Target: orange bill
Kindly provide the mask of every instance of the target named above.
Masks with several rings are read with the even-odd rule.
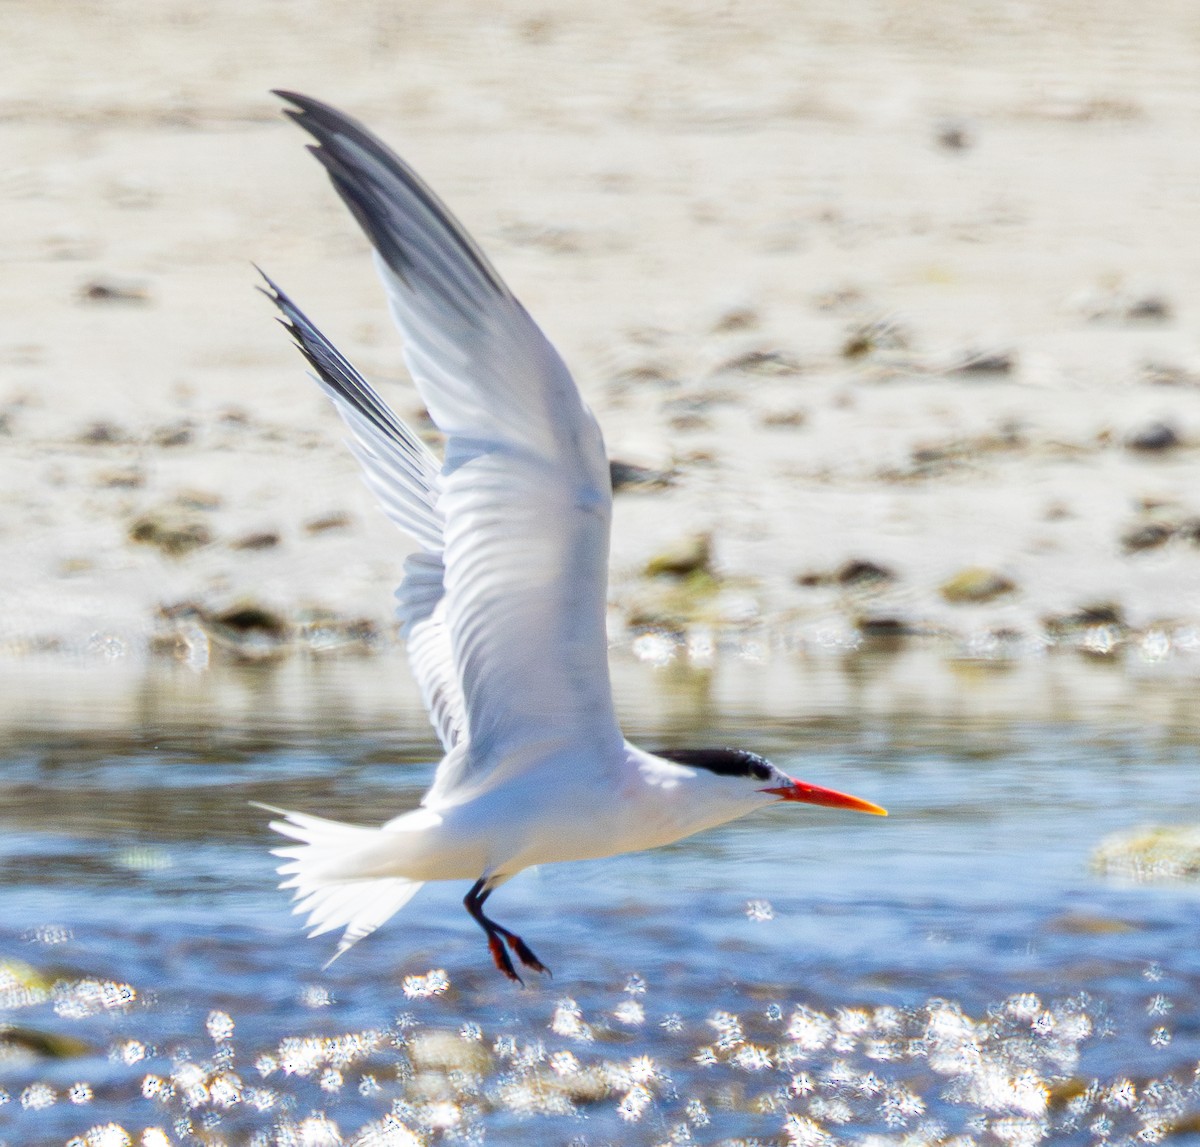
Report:
[[[777,795],[781,800],[800,802],[829,807],[846,809],[881,816],[888,815],[886,810],[877,804],[852,795],[793,779],[792,785],[761,790]]]

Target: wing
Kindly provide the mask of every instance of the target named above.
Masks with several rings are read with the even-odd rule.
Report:
[[[432,723],[447,752],[466,735],[465,707],[444,619],[442,550],[444,521],[438,505],[440,481],[438,460],[408,425],[398,418],[350,363],[278,286],[264,274],[268,295],[284,315],[286,326],[353,435],[349,445],[361,464],[365,479],[391,520],[418,542],[423,550],[407,558],[404,578],[396,594],[409,660]]]
[[[438,505],[443,517],[444,613],[467,714],[469,749],[453,773],[440,775],[431,795],[446,800],[581,741],[616,761],[622,752],[608,677],[605,615],[611,484],[600,430],[559,356],[458,223],[408,166],[359,124],[316,100],[284,92],[291,117],[318,141],[313,151],[373,245],[394,316],[404,337],[406,362],[431,416],[447,438]]]

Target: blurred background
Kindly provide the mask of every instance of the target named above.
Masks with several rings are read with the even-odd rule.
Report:
[[[1200,12],[1193,3],[425,4],[279,0],[67,4],[7,1],[0,16],[6,63],[0,79],[0,570],[0,1143],[823,1142],[1185,1142],[1198,1138],[1196,910],[1200,617]],[[494,980],[454,888],[432,890],[327,974],[276,890],[258,799],[367,822],[416,802],[438,755],[394,636],[391,595],[409,547],[372,506],[334,416],[256,288],[261,265],[436,446],[405,371],[365,243],[270,89],[313,94],[360,118],[410,161],[464,222],[569,362],[609,441],[617,492],[609,605],[615,691],[630,736],[649,745],[739,743],[767,752],[793,772],[888,804],[886,825],[763,817],[651,855],[531,874],[498,896],[559,979],[521,994]]]

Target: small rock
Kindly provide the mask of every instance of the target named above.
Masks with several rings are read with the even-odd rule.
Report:
[[[680,432],[700,432],[712,429],[712,420],[701,414],[693,412],[685,412],[672,415],[668,421],[670,427],[674,430]]]
[[[205,522],[186,516],[178,507],[167,505],[147,512],[133,521],[128,530],[128,539],[138,544],[153,546],[168,556],[179,557],[211,543],[213,535]]]
[[[107,489],[134,489],[141,488],[145,483],[145,474],[139,467],[135,466],[110,469],[99,472],[96,476],[95,485],[100,488]]]
[[[1123,533],[1120,540],[1122,548],[1127,554],[1160,547],[1170,540],[1174,532],[1174,527],[1168,524],[1159,522],[1147,522],[1132,526]]]
[[[1190,369],[1174,364],[1155,362],[1145,362],[1141,369],[1141,381],[1153,385],[1200,389],[1200,371]]]
[[[220,509],[223,504],[222,496],[214,492],[192,488],[181,490],[175,495],[174,502],[179,506],[186,509],[205,511],[214,511]]]
[[[1015,355],[1009,350],[968,350],[949,368],[951,373],[973,375],[1010,374],[1015,366]]]
[[[954,151],[963,151],[972,146],[973,140],[970,133],[965,124],[959,121],[946,121],[938,125],[935,137],[937,144],[945,150]]]
[[[273,531],[258,531],[252,532],[234,540],[228,544],[231,549],[242,551],[251,550],[261,550],[277,547],[280,543],[280,535]]]
[[[48,993],[53,987],[56,980],[60,979],[60,974],[45,972],[15,958],[0,958],[0,982],[7,981],[9,985],[13,984],[28,990]]]
[[[41,1058],[58,1060],[93,1055],[97,1052],[93,1046],[71,1035],[12,1025],[7,1025],[0,1033],[0,1048],[18,1048]]]
[[[1193,516],[1185,519],[1180,522],[1176,530],[1177,537],[1194,545],[1200,545],[1200,517]]]
[[[867,301],[861,288],[847,285],[833,288],[823,291],[814,296],[812,301],[817,310],[827,312],[851,312],[861,310]]]
[[[1168,450],[1180,445],[1180,439],[1174,428],[1168,423],[1157,421],[1131,432],[1125,439],[1126,448],[1133,451],[1149,453]]]
[[[1153,292],[1138,293],[1130,290],[1117,283],[1111,283],[1077,295],[1072,301],[1073,306],[1088,320],[1094,322],[1139,323],[1165,323],[1173,318],[1173,309],[1165,298]]]
[[[231,426],[248,426],[252,421],[251,415],[245,408],[235,405],[230,405],[222,409],[218,414],[218,418],[221,423]]]
[[[344,652],[348,651],[369,652],[379,643],[380,635],[378,628],[372,620],[365,618],[347,618],[327,609],[310,609],[302,612],[297,618],[299,639],[315,653]]]
[[[1127,920],[1116,917],[1073,911],[1062,914],[1048,922],[1047,929],[1052,932],[1074,935],[1119,935],[1137,932],[1139,928]]]
[[[672,389],[679,386],[678,372],[665,364],[646,362],[628,367],[618,372],[610,382],[610,387],[616,391],[649,386]]]
[[[828,585],[836,585],[844,588],[861,589],[877,588],[896,580],[896,574],[889,568],[866,559],[848,559],[833,571],[808,571],[795,577],[796,584],[810,588]]]
[[[938,590],[946,601],[956,604],[989,602],[1001,596],[1014,592],[1017,587],[1010,579],[995,571],[982,567],[969,567],[962,570],[943,583]]]
[[[796,429],[804,426],[808,419],[808,415],[805,410],[797,408],[764,412],[760,419],[760,425],[765,428],[778,429]]]
[[[802,368],[799,362],[785,351],[756,349],[737,355],[718,366],[718,373],[733,372],[772,376],[788,376],[800,373]]]
[[[841,352],[843,357],[851,360],[865,357],[879,351],[901,351],[909,349],[910,339],[904,328],[897,320],[890,318],[881,318],[858,324],[849,331],[842,345]]]
[[[284,618],[268,608],[251,603],[245,603],[231,607],[217,614],[202,612],[198,620],[203,629],[216,645],[240,659],[250,661],[262,661],[277,658],[286,652],[292,635],[292,628]]]
[[[834,581],[839,585],[846,587],[862,587],[882,585],[896,580],[896,575],[891,569],[871,561],[863,559],[850,559],[841,565],[834,574]]]
[[[151,433],[150,438],[151,443],[157,446],[167,448],[190,444],[194,437],[194,424],[189,420],[182,420],[155,428]]]
[[[1062,637],[1100,627],[1106,627],[1121,632],[1127,628],[1122,609],[1117,602],[1100,601],[1083,605],[1072,613],[1047,617],[1042,621],[1046,630],[1052,637]]]
[[[1092,856],[1092,868],[1099,873],[1142,883],[1200,878],[1200,826],[1154,826],[1114,834],[1102,841]]]
[[[705,570],[697,570],[683,577],[659,577],[642,582],[633,589],[625,603],[625,620],[631,629],[652,629],[682,632],[695,623],[723,624],[733,620],[724,616],[719,598],[720,582]]]
[[[1126,311],[1125,318],[1130,321],[1166,322],[1172,318],[1172,309],[1170,304],[1160,296],[1151,295],[1138,298],[1131,301]]]
[[[1068,504],[1059,500],[1052,500],[1044,507],[1042,516],[1044,521],[1051,522],[1067,520],[1075,516]]]
[[[659,470],[633,463],[612,459],[609,464],[611,486],[614,493],[630,490],[644,491],[662,489],[672,484],[674,479],[671,472]]]
[[[878,649],[882,646],[892,647],[917,632],[906,619],[885,615],[871,615],[855,619],[855,625],[864,638]]]
[[[724,310],[718,315],[712,326],[713,333],[729,333],[753,329],[759,325],[759,315],[753,307],[748,305],[735,305]]]
[[[710,533],[703,533],[689,536],[677,542],[672,546],[658,553],[649,560],[644,570],[645,575],[651,577],[667,576],[684,577],[699,571],[712,574],[712,541]]]
[[[334,530],[347,529],[352,523],[352,517],[347,511],[334,511],[311,519],[304,523],[304,529],[311,534],[319,534]]]
[[[81,287],[79,294],[82,301],[98,303],[114,303],[144,305],[150,301],[149,291],[143,282],[106,276],[90,280]]]
[[[87,445],[108,445],[128,443],[132,438],[125,430],[116,424],[111,422],[100,420],[90,424],[76,437],[79,443]]]

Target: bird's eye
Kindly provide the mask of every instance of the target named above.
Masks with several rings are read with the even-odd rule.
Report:
[[[751,770],[751,774],[755,780],[765,781],[771,779],[772,775],[772,771],[769,766],[762,764],[755,764]]]

